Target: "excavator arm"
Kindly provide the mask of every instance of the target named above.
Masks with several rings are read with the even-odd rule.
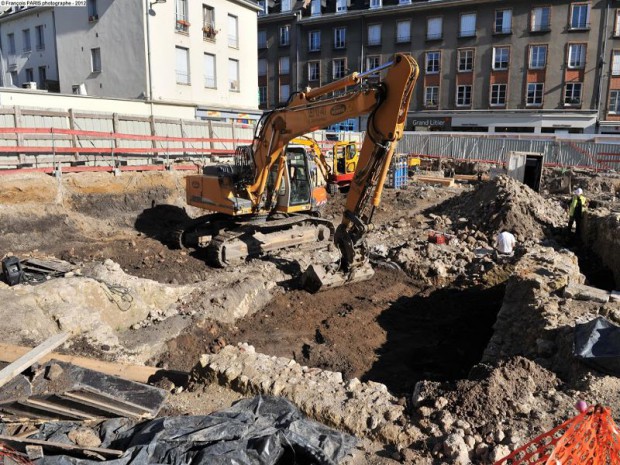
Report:
[[[419,70],[417,64],[410,56],[397,54],[392,62],[384,65],[388,70],[387,75],[379,84],[382,89],[377,102],[368,119],[368,126],[362,146],[360,157],[348,195],[344,214],[341,222],[336,231],[335,242],[341,253],[341,260],[338,267],[333,266],[325,268],[314,265],[308,268],[302,278],[303,286],[312,292],[350,282],[367,279],[374,273],[368,262],[365,244],[365,236],[370,228],[374,209],[380,204],[383,187],[397,142],[402,138],[408,109]]]

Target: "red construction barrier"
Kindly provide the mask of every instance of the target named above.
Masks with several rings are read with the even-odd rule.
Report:
[[[612,418],[610,409],[597,405],[587,409],[582,413],[551,430],[543,434],[516,450],[506,457],[498,461],[494,465],[543,465],[569,464],[608,465],[620,463],[620,434]]]

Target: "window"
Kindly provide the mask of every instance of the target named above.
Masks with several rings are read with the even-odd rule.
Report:
[[[264,30],[259,30],[257,34],[257,40],[258,48],[267,48],[267,38],[266,31]]]
[[[98,20],[98,15],[97,0],[88,0],[87,6],[88,14],[88,18],[89,22],[92,22]]]
[[[320,79],[320,63],[319,61],[315,61],[313,62],[309,62],[308,65],[308,80],[311,81],[319,81]]]
[[[280,84],[279,93],[279,98],[280,102],[287,102],[289,98],[290,94],[290,85],[288,84]]]
[[[311,16],[320,16],[322,11],[321,10],[321,0],[312,0],[311,3]]]
[[[14,86],[18,86],[18,75],[17,71],[11,71],[10,74],[11,80],[11,84]]]
[[[427,37],[426,35],[427,40],[436,40],[442,38],[442,17],[436,17],[434,18],[428,18],[427,21]]]
[[[457,88],[457,106],[471,106],[471,101],[472,85],[458,85]]]
[[[284,26],[280,27],[279,42],[280,46],[288,46],[290,43],[290,28],[289,24]]]
[[[22,29],[23,45],[23,51],[26,52],[31,51],[31,42],[30,29],[24,29],[23,31]]]
[[[38,71],[38,78],[39,76],[38,84],[38,88],[41,89],[46,89],[46,80],[47,82],[46,73],[46,66],[39,66]]]
[[[345,48],[346,44],[346,28],[344,27],[334,28],[334,48],[339,49]]]
[[[620,90],[611,90],[610,94],[609,113],[612,114],[620,114]]]
[[[564,103],[566,105],[581,105],[582,86],[582,82],[572,82],[566,84],[565,90]]]
[[[209,40],[214,41],[216,36],[218,32],[215,28],[214,8],[210,6],[204,4],[202,5],[203,19],[203,40]]]
[[[408,20],[404,21],[397,21],[397,33],[396,42],[401,43],[410,42],[411,36],[411,21]]]
[[[543,101],[543,97],[544,85],[543,83],[527,83],[527,99],[526,101],[527,105],[542,105]]]
[[[381,43],[381,24],[374,24],[368,26],[368,44],[369,46],[373,46],[380,45]]]
[[[176,83],[181,84],[190,85],[189,57],[189,49],[176,46]]]
[[[228,68],[229,90],[231,91],[240,92],[239,71],[239,61],[235,59],[228,59]]]
[[[497,34],[510,34],[512,25],[512,10],[507,9],[505,10],[497,10],[495,13],[495,21],[494,32]]]
[[[267,59],[263,58],[259,58],[261,59],[258,59],[258,76],[266,76],[267,74],[268,64]]]
[[[8,47],[8,53],[11,54],[15,54],[16,52],[15,37],[13,33],[9,33],[8,35],[7,33]]]
[[[529,62],[529,69],[542,69],[546,67],[547,45],[530,45]]]
[[[382,0],[370,0],[370,9],[372,9],[381,8],[382,4]]]
[[[432,51],[430,52],[426,52],[425,59],[425,66],[426,74],[435,74],[439,73],[440,69],[440,51]]]
[[[101,59],[101,52],[100,48],[92,48],[91,51],[91,72],[96,73],[97,73],[101,72],[102,68]]]
[[[265,105],[267,102],[267,87],[265,86],[259,86],[259,105]]]
[[[204,53],[204,86],[207,88],[216,88],[216,59],[214,54]]]
[[[189,29],[188,13],[187,6],[187,0],[176,0],[175,6],[176,10],[176,31],[181,32],[187,33]]]
[[[380,66],[381,62],[380,56],[378,55],[374,55],[370,56],[367,56],[366,66],[366,70],[369,70],[374,69]]]
[[[424,99],[424,106],[429,107],[434,107],[438,106],[439,100],[439,86],[430,86],[425,88]]]
[[[585,67],[586,51],[586,44],[569,44],[568,57],[568,67],[572,69],[580,69]]]
[[[314,51],[320,51],[320,31],[310,31],[308,36],[309,46],[309,51],[313,52]]]
[[[620,36],[620,9],[617,9],[616,12],[615,17],[614,32],[614,36],[616,37]]]
[[[44,25],[40,25],[35,27],[36,48],[38,50],[44,50],[45,48],[44,29]]]
[[[467,72],[473,70],[474,50],[472,49],[459,49],[458,52],[458,72]]]
[[[615,76],[620,76],[620,50],[614,50],[612,53],[612,75]]]
[[[258,16],[263,16],[267,14],[268,14],[268,4],[267,0],[259,0],[258,3],[259,8]]]
[[[288,56],[284,56],[279,58],[279,74],[283,75],[285,74],[289,74],[290,70],[290,60]]]
[[[238,48],[238,43],[239,39],[238,34],[238,19],[236,16],[228,14],[228,46],[232,48]]]
[[[460,22],[459,37],[474,37],[476,34],[476,13],[471,13],[469,14],[462,14],[460,18]]]
[[[538,7],[532,9],[530,30],[533,32],[541,32],[550,30],[550,7],[546,6],[547,7]]]
[[[506,102],[507,84],[493,84],[491,87],[490,106],[505,106]]]
[[[281,12],[286,12],[291,11],[291,0],[282,0],[281,7]]]
[[[337,59],[333,61],[333,79],[339,79],[344,77],[345,75],[345,59]]]
[[[25,78],[26,82],[32,82],[34,81],[34,77],[33,68],[26,68],[25,71]]]
[[[336,13],[343,13],[347,11],[347,0],[336,0]]]
[[[411,0],[399,0],[399,5],[411,4]]]
[[[590,5],[585,3],[575,3],[571,5],[571,12],[570,29],[587,29],[590,27],[589,20],[590,9]]]
[[[493,47],[493,70],[504,70],[508,69],[509,64],[510,52],[510,47]]]

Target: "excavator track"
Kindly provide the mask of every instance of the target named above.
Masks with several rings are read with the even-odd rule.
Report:
[[[335,230],[333,224],[328,220],[313,217],[306,215],[296,215],[287,218],[259,223],[242,224],[234,229],[225,230],[213,237],[206,249],[208,265],[222,267],[239,265],[251,258],[255,258],[284,249],[293,248],[308,250],[327,247],[332,241]]]

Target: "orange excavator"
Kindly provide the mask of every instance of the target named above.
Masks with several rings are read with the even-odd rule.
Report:
[[[325,267],[311,266],[302,277],[308,289],[314,291],[372,277],[365,245],[365,236],[370,227],[374,209],[379,205],[382,191],[396,144],[402,137],[410,101],[419,71],[418,65],[411,56],[397,53],[389,63],[363,73],[355,73],[321,87],[293,94],[286,105],[265,113],[258,123],[252,145],[237,147],[233,165],[205,166],[203,174],[187,176],[186,181],[187,204],[213,212],[193,221],[178,236],[182,244],[206,249],[208,262],[217,266],[233,265],[289,247],[308,248],[325,247],[333,241],[343,255],[337,266]],[[351,184],[342,221],[336,229],[332,222],[315,215],[326,198],[326,192],[313,186],[313,172],[318,168],[306,153],[286,148],[290,141],[304,134],[359,115],[368,115],[368,125]],[[365,80],[380,75],[379,79]]]

